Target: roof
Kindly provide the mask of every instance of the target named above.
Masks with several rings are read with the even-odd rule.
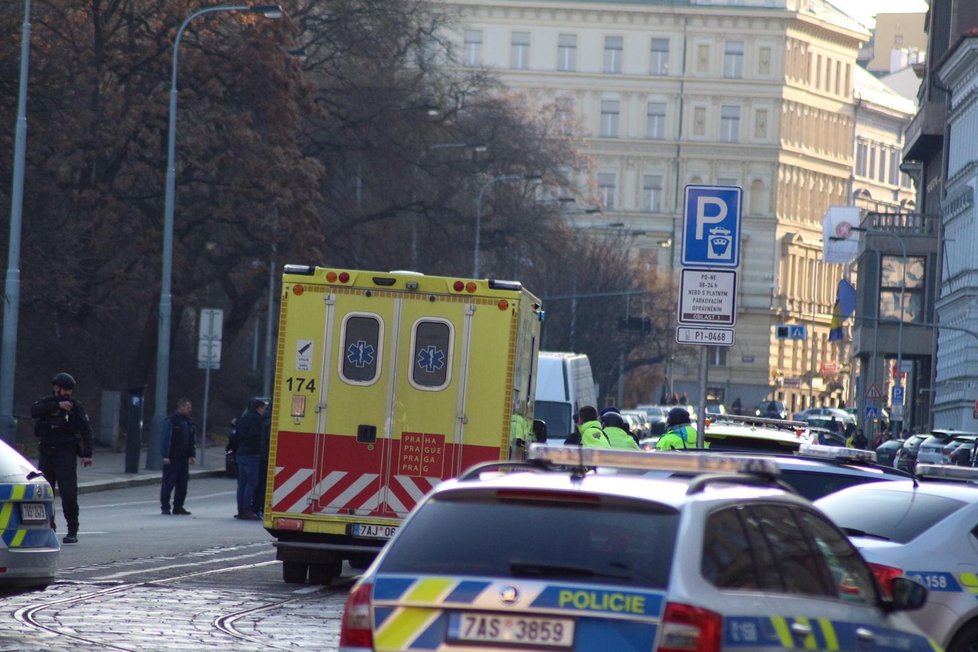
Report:
[[[904,96],[860,66],[855,66],[854,83],[854,95],[856,99],[890,109],[905,113],[911,118],[917,111],[916,101]]]

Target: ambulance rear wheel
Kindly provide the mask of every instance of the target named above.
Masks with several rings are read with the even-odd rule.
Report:
[[[305,583],[309,568],[308,564],[294,561],[283,561],[283,580],[287,583],[295,583],[300,584]]]
[[[376,555],[364,554],[358,554],[356,555],[352,555],[349,560],[350,565],[353,569],[360,570],[365,570],[372,562]]]
[[[318,584],[327,586],[342,573],[342,561],[338,559],[335,563],[325,564],[313,564],[309,566],[309,582],[312,584]]]

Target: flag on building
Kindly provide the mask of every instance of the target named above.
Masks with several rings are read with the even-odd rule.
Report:
[[[848,281],[843,279],[838,283],[836,301],[833,308],[833,312],[828,339],[830,341],[841,341],[843,338],[843,331],[842,326],[844,321],[854,312],[856,304],[856,291],[853,285]]]

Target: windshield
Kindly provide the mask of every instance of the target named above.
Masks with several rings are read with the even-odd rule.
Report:
[[[535,404],[534,418],[543,420],[547,426],[548,440],[564,439],[573,432],[573,424],[570,404],[564,402],[542,401],[537,400]]]
[[[832,494],[821,499],[816,503],[838,526],[851,535],[878,538],[899,543],[907,543],[955,511],[965,506],[965,502],[947,497],[924,494],[914,491],[888,491],[867,489],[858,492],[858,496],[848,491]],[[873,509],[866,509],[866,505],[872,505]]]
[[[601,583],[613,579],[615,583],[654,588],[666,588],[672,562],[679,517],[678,512],[665,508],[660,511],[646,503],[640,508],[614,504],[526,500],[431,500],[404,527],[379,568],[379,572],[564,579],[587,583]],[[486,523],[495,523],[491,536],[486,535]]]
[[[7,482],[14,481],[26,481],[29,474],[38,470],[19,453],[4,442],[0,441],[0,478]]]

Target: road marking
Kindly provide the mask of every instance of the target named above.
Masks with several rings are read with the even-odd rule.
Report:
[[[85,510],[143,505],[159,505],[159,499],[135,501],[97,505],[84,505]],[[198,496],[188,497],[188,503],[193,501],[219,497],[232,496],[236,496],[236,491],[221,492]]]

